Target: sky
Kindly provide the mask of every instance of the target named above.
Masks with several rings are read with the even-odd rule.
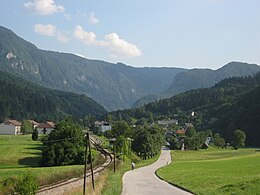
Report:
[[[260,0],[133,0],[129,1],[123,0],[2,0],[0,10],[0,25],[10,29],[24,39],[34,44],[40,49],[71,53],[90,59],[102,60],[114,63],[120,62],[136,67],[172,67],[217,69],[231,61],[236,61],[260,64]]]

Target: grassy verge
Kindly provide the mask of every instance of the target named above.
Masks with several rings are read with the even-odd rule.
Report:
[[[114,173],[112,167],[111,167],[109,171],[108,169],[106,181],[104,186],[103,187],[102,194],[105,195],[120,195],[122,191],[123,184],[122,182],[122,178],[125,172],[131,169],[131,160],[128,158],[126,158],[125,161],[119,161],[117,165],[116,172],[117,173]],[[159,156],[160,155],[156,155],[156,156],[147,160],[143,160],[136,163],[136,168],[144,166],[151,164],[157,160]]]
[[[113,162],[108,169],[104,171],[97,177],[95,177],[95,190],[93,190],[91,184],[90,186],[90,182],[87,187],[87,194],[94,195],[101,195],[99,194],[106,195],[120,195],[122,191],[123,184],[122,182],[122,178],[125,172],[131,169],[131,161],[129,158],[125,158],[125,161],[117,161],[116,164],[116,173],[113,172]],[[140,161],[136,163],[136,168],[148,165],[154,162],[158,159],[159,155],[144,161]],[[67,193],[69,194],[82,195],[82,187],[74,189]]]
[[[239,150],[211,148],[207,150],[193,151],[172,151],[172,157],[174,162],[168,166],[160,169],[157,172],[158,175],[169,182],[187,189],[197,194],[257,194],[260,190],[260,152],[256,149],[239,149]]]

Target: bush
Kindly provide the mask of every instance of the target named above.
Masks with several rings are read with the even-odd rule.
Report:
[[[31,174],[27,174],[22,177],[23,178],[18,179],[16,183],[14,188],[15,192],[21,195],[35,195],[38,190],[39,186],[37,182],[37,178]]]
[[[33,130],[32,137],[33,142],[34,141],[38,140],[38,132],[36,128]]]
[[[223,139],[219,133],[215,133],[213,136],[213,144],[218,147],[224,148],[226,144],[224,138]]]
[[[235,130],[233,133],[232,140],[232,146],[236,149],[237,149],[241,147],[245,146],[246,135],[245,132],[244,132],[241,130],[237,130],[239,129]]]

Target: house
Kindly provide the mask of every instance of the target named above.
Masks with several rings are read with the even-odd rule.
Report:
[[[110,130],[111,130],[111,126],[108,122],[104,121],[95,121],[95,127],[98,128],[99,131],[104,132]]]
[[[32,125],[32,128],[34,129],[40,124],[33,120],[28,120],[28,123],[29,121]]]
[[[180,130],[176,130],[176,134],[180,135],[184,135],[186,131],[183,129],[178,129]]]
[[[55,123],[48,121],[45,123],[41,123],[36,127],[38,132],[38,134],[49,134],[53,129],[54,131],[55,125]]]
[[[168,126],[171,125],[178,125],[178,120],[172,119],[168,120],[159,120],[157,121],[158,125]]]
[[[0,134],[12,135],[16,135],[21,134],[21,128],[22,124],[19,122],[15,120],[8,120],[0,124]]]

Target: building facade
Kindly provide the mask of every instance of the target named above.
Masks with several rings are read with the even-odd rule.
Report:
[[[21,128],[22,124],[19,122],[15,120],[8,120],[0,124],[0,134],[7,135],[16,135],[21,134]]]

